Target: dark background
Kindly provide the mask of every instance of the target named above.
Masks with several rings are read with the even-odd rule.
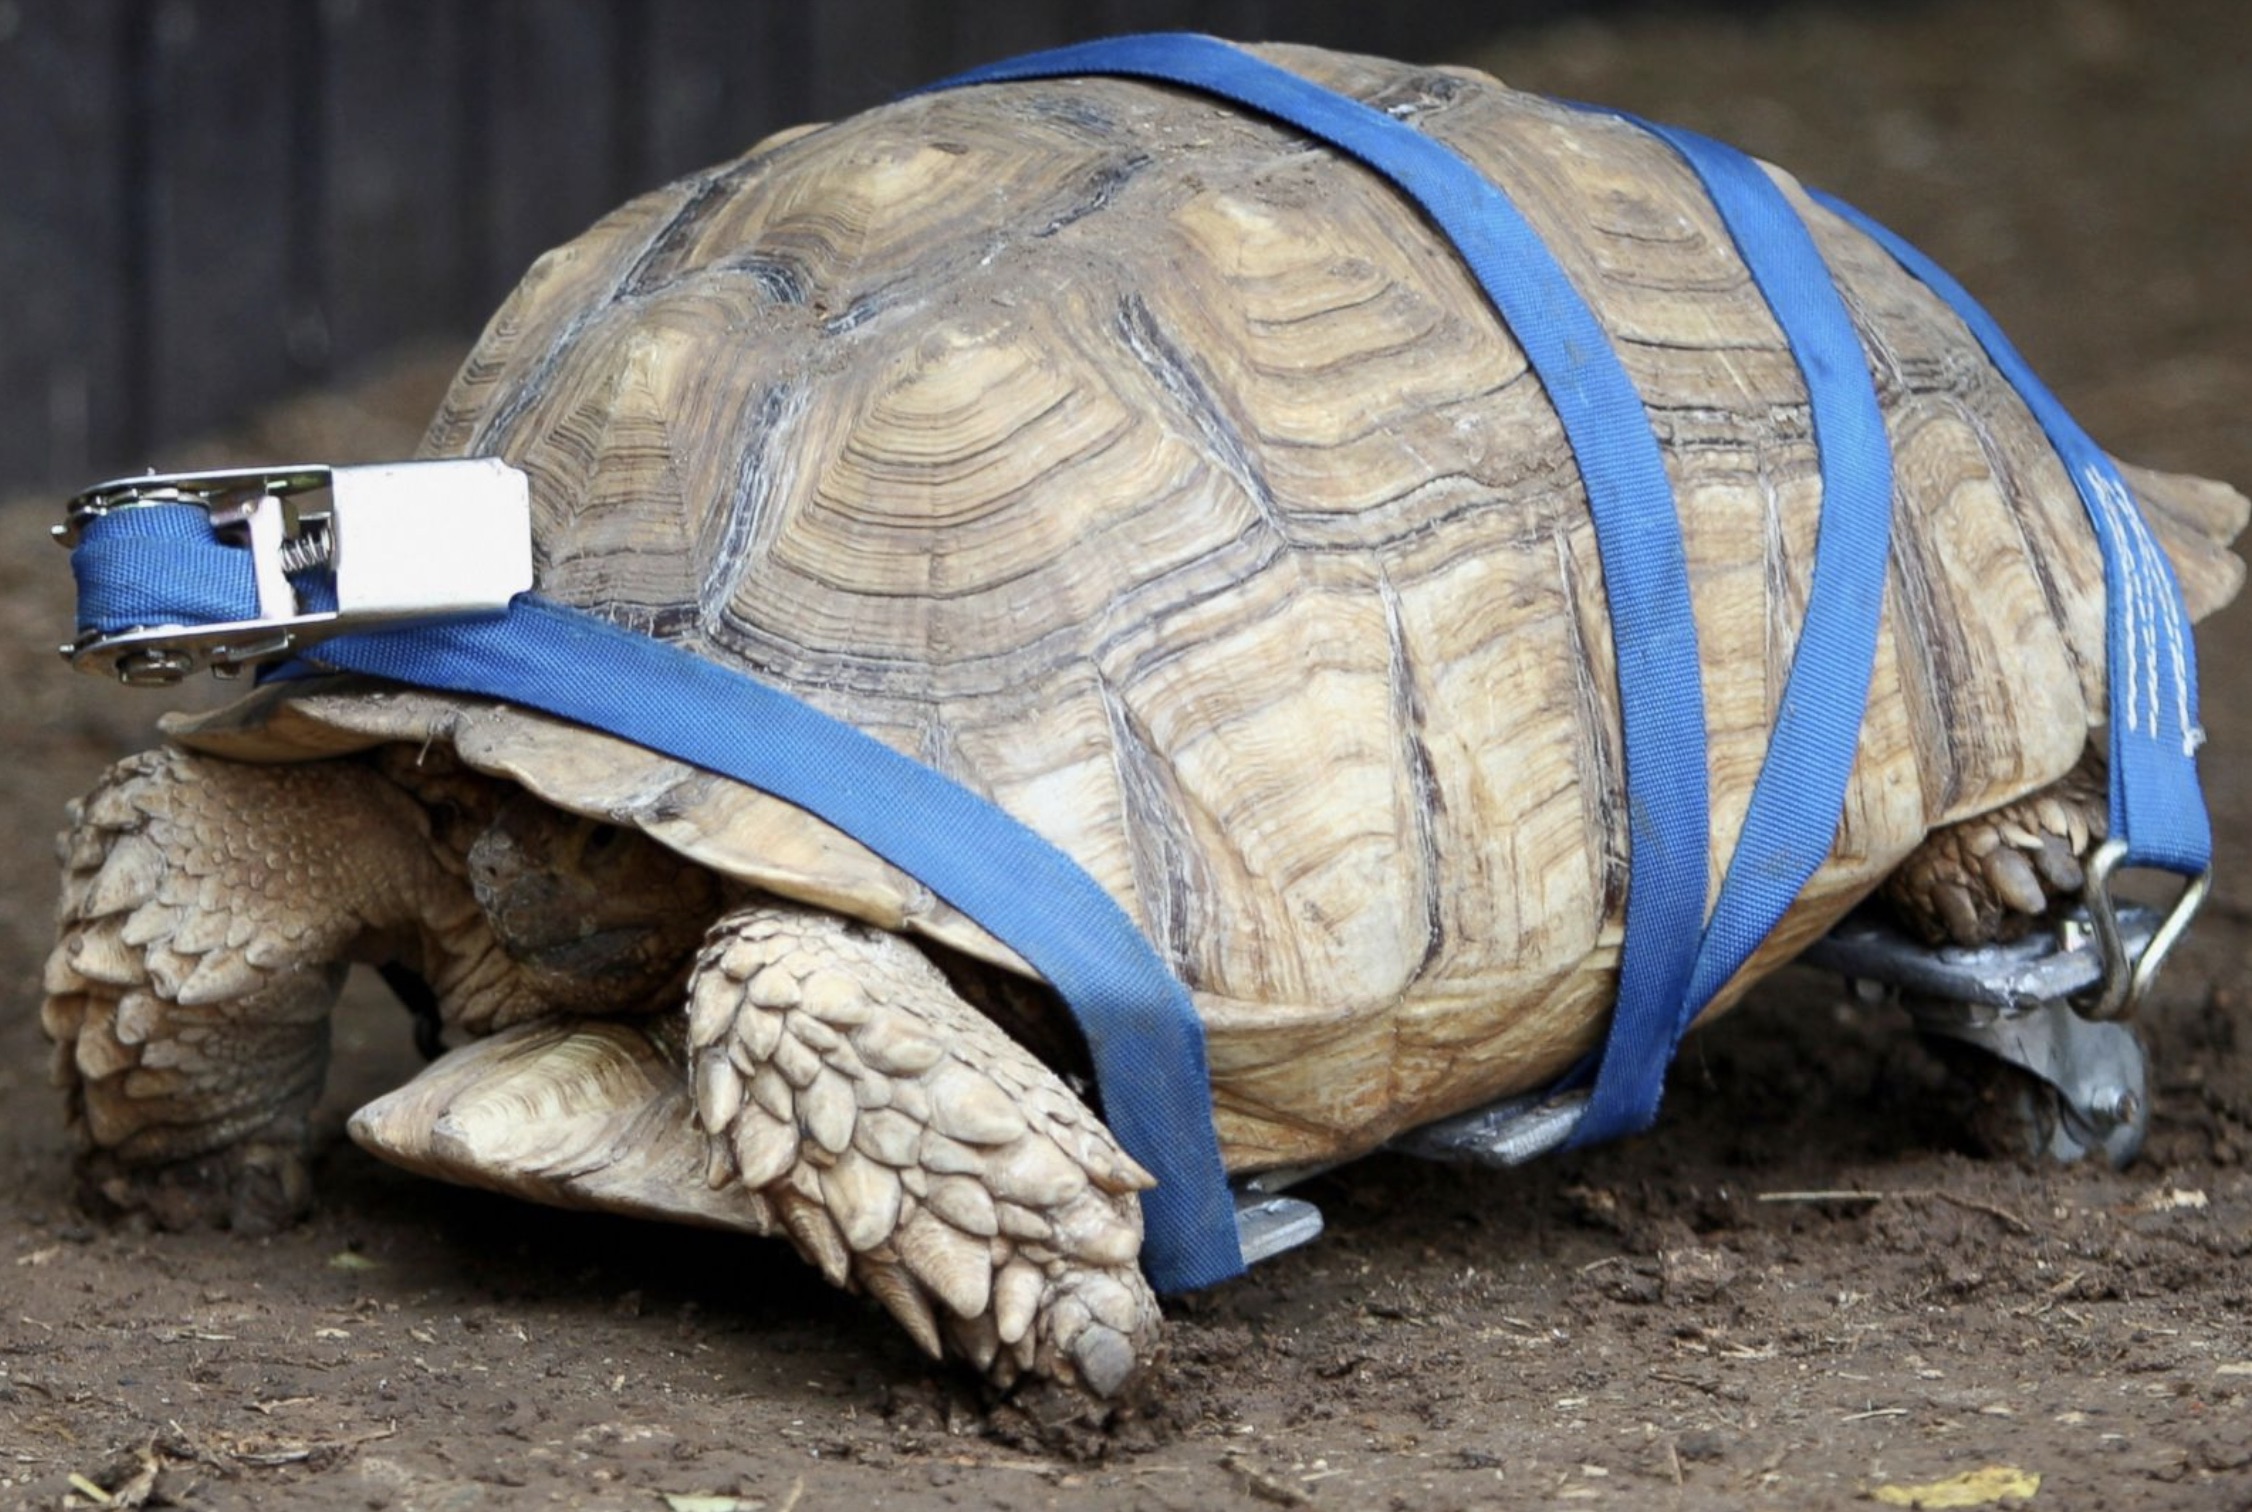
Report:
[[[73,483],[142,463],[154,448],[225,422],[252,404],[350,368],[410,337],[471,335],[529,261],[630,195],[736,153],[773,128],[848,113],[971,63],[1105,33],[1183,28],[1437,60],[1503,28],[1633,8],[1616,0],[1002,0],[0,0],[0,395],[0,487]]]

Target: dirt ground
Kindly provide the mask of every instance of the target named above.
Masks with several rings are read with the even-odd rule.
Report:
[[[67,622],[67,572],[34,507],[0,510],[0,703],[10,714],[0,787],[0,1221],[0,1508],[102,1503],[439,1509],[534,1505],[640,1508],[1099,1507],[1827,1507],[1999,1465],[2039,1477],[2036,1508],[2252,1507],[2252,887],[2252,668],[2242,604],[2205,629],[2206,773],[2220,838],[2218,894],[2146,1016],[2158,1098],[2149,1152],[2129,1171],[2033,1169],[1967,1155],[1960,1095],[1892,1010],[1855,1005],[1831,978],[1794,971],[1684,1053],[1658,1130],[1629,1144],[1497,1174],[1377,1158],[1310,1184],[1331,1225],[1324,1240],[1174,1308],[1160,1419],[1091,1463],[1055,1457],[861,1302],[832,1293],[779,1246],[547,1212],[382,1168],[341,1139],[344,1112],[416,1069],[404,1016],[377,990],[356,992],[341,1026],[316,1217],[270,1241],[101,1227],[81,1215],[35,1015],[60,803],[143,734],[157,698],[68,677],[50,651]],[[2233,0],[1960,0],[1518,34],[1476,60],[1518,83],[1629,106],[1734,139],[1861,203],[1923,243],[1983,295],[2103,442],[2134,459],[2252,483],[2252,35]],[[290,405],[230,444],[243,456],[399,454],[410,442],[440,364],[408,362],[368,392]],[[1773,1194],[1840,1189],[1865,1200],[1768,1201]]]

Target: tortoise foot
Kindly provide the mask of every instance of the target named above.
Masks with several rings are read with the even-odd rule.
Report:
[[[1935,830],[1885,881],[1882,894],[1898,918],[1929,943],[1973,947],[2015,939],[2081,896],[2087,858],[2107,834],[2108,812],[2105,759],[2092,745],[2075,768],[2049,787],[2000,808]]]
[[[711,1139],[709,1182],[736,1182],[767,1195],[786,1235],[832,1282],[870,1292],[934,1358],[952,1349],[1004,1389],[1029,1377],[1110,1402],[1128,1394],[1157,1352],[1160,1312],[1137,1264],[1142,1230],[1137,1197],[1151,1182],[1060,1078],[956,996],[930,961],[902,940],[818,913],[764,905],[734,914],[712,930],[692,980],[689,1037],[698,1120]]]
[[[308,1132],[302,1119],[291,1119],[220,1149],[164,1164],[131,1164],[110,1150],[93,1150],[80,1162],[81,1205],[103,1217],[141,1217],[162,1230],[175,1231],[204,1227],[224,1228],[249,1237],[271,1234],[297,1223],[309,1212],[312,1201]]]

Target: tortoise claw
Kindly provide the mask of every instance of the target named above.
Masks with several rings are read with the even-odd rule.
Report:
[[[127,1163],[112,1150],[92,1150],[80,1164],[81,1204],[92,1211],[114,1216],[142,1216],[162,1230],[179,1231],[202,1227],[224,1228],[245,1236],[269,1236],[297,1223],[310,1211],[309,1131],[302,1117],[280,1120],[257,1135],[201,1155],[157,1165]]]
[[[2049,787],[1999,808],[1934,830],[1885,881],[1883,891],[1896,916],[1928,942],[1972,948],[2018,938],[2078,896],[2084,883],[2083,858],[2105,837],[2108,819],[2104,758],[2092,745],[2077,766]]]

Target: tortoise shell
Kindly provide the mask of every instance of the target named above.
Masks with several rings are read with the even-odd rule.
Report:
[[[1409,1126],[1548,1080],[1594,1044],[1613,990],[1628,864],[1611,632],[1585,495],[1554,411],[1519,349],[1442,236],[1377,177],[1267,120],[1170,87],[1090,79],[986,86],[914,98],[786,138],[631,203],[538,263],[492,322],[432,424],[426,454],[505,456],[531,475],[539,591],[750,671],[982,792],[1068,852],[1124,905],[1190,988],[1207,1025],[1221,1143],[1234,1169],[1343,1156]],[[1885,255],[1777,175],[1827,257],[1866,349],[1897,461],[1895,549],[1868,712],[1833,854],[1719,1005],[1821,933],[1936,826],[1997,807],[2064,774],[2105,708],[2101,563],[2076,493],[2030,416],[1954,317]],[[1693,176],[1663,143],[1624,123],[1511,91],[1483,76],[1277,46],[1261,55],[1428,131],[1508,188],[1608,328],[1662,443],[1686,538],[1705,684],[1716,882],[1742,821],[1804,608],[1821,491],[1803,383],[1782,336]],[[199,748],[272,760],[431,739],[567,808],[632,824],[721,872],[1024,970],[1000,944],[853,842],[780,802],[602,735],[476,700],[353,685],[276,691],[178,733]],[[2198,614],[2234,592],[2242,500],[2218,485],[2127,470]]]

